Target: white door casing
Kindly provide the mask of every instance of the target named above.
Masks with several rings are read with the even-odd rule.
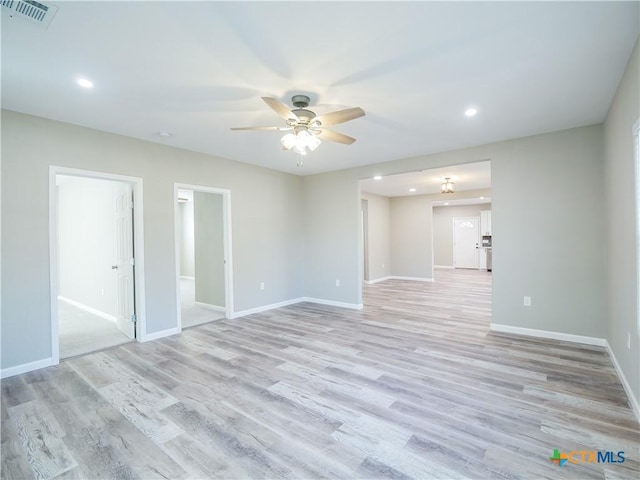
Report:
[[[462,268],[479,269],[479,217],[453,217],[453,264],[454,268]]]
[[[143,342],[171,334],[163,332],[159,335],[149,336],[146,331],[146,321],[144,253],[143,178],[59,166],[50,164],[49,169],[49,252],[50,318],[51,331],[50,335],[51,347],[51,357],[45,360],[37,368],[59,364],[59,345],[58,302],[59,287],[58,282],[59,271],[58,258],[58,234],[57,230],[58,218],[58,207],[56,181],[57,175],[69,175],[90,178],[105,179],[129,183],[132,189],[134,199],[133,220],[135,232],[134,238],[136,257],[136,264],[134,272],[135,280],[135,304],[137,321],[136,340]],[[29,368],[18,372],[23,373],[35,368]]]
[[[111,268],[116,272],[117,290],[117,325],[119,330],[130,338],[135,338],[135,324],[132,320],[135,314],[134,283],[133,216],[133,200],[131,186],[123,183],[116,197],[116,227],[117,249],[115,262]]]

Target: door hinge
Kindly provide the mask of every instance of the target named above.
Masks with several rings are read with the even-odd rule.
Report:
[[[135,258],[131,258],[130,260],[130,264],[131,266],[135,266]]]
[[[132,314],[130,318],[130,319],[132,323],[136,323],[137,321],[137,319],[136,314]]]

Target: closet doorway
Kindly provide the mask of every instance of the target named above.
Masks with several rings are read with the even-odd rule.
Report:
[[[60,358],[68,358],[100,350],[144,338],[144,315],[142,255],[142,180],[137,178],[51,166],[50,171],[50,258],[51,318],[52,356],[56,364]]]
[[[230,191],[182,184],[175,184],[175,203],[176,215],[175,222],[177,281],[178,329],[186,328],[230,317],[232,310],[232,297],[230,241]]]

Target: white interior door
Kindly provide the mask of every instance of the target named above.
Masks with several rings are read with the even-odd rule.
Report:
[[[453,251],[454,255],[453,262],[455,268],[468,268],[479,269],[479,251],[478,247],[479,237],[479,217],[454,217],[453,234]]]
[[[116,226],[117,244],[116,261],[112,268],[116,271],[117,281],[117,328],[130,338],[135,338],[135,324],[133,320],[135,315],[134,288],[134,261],[133,238],[133,203],[131,186],[123,183],[116,199]]]

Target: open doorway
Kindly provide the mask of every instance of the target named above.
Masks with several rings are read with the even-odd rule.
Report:
[[[378,176],[360,181],[364,231],[362,237],[361,255],[368,275],[363,276],[365,283],[371,284],[390,279],[430,282],[436,279],[435,270],[442,268],[453,269],[454,267],[472,269],[489,270],[486,265],[486,248],[490,248],[490,234],[485,233],[491,228],[483,226],[490,217],[491,201],[491,169],[490,160],[386,176]],[[454,261],[454,217],[474,217],[470,222],[473,228],[469,229],[467,222],[461,223],[470,247],[467,252],[458,251],[458,266]],[[445,193],[443,183],[450,179],[451,192]]]
[[[136,321],[133,200],[134,196],[133,185],[129,182],[111,179],[91,178],[75,175],[55,174],[55,197],[56,211],[55,220],[56,257],[55,282],[57,293],[52,302],[52,318],[57,319],[57,342],[60,358],[67,358],[130,342],[136,339]]]
[[[232,309],[231,265],[230,244],[230,195],[228,191],[204,187],[184,185],[176,185],[176,215],[175,222],[177,280],[178,328],[186,328],[225,318],[230,318]]]
[[[476,320],[489,330],[492,274],[486,250],[491,248],[491,161],[483,161],[385,176],[379,175],[360,181],[362,222],[363,228],[360,254],[365,265],[363,269],[363,305],[371,307],[397,308],[428,321],[434,306],[454,318],[466,302],[479,302],[483,313]],[[456,251],[455,234],[457,229],[457,246],[462,247]]]
[[[434,202],[432,209],[432,220],[434,268],[439,269],[465,268],[486,271],[491,271],[491,248],[492,243],[491,228],[489,224],[491,208],[491,198],[487,196],[480,198]]]

